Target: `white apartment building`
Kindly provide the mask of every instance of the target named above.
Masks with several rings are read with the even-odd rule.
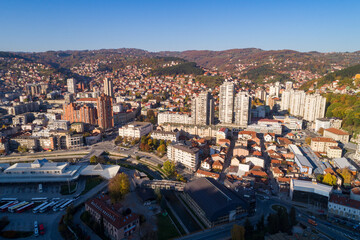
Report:
[[[234,123],[242,127],[248,127],[246,126],[250,123],[251,117],[251,113],[250,115],[251,109],[251,97],[249,96],[247,92],[241,92],[237,93],[235,98],[234,117]]]
[[[306,95],[305,103],[304,108],[304,114],[303,118],[308,121],[310,122],[314,122],[315,120],[319,118],[323,118],[325,115],[326,102],[326,98],[321,96],[320,94],[314,94],[312,95]]]
[[[331,127],[330,119],[323,118],[319,118],[315,120],[315,132],[319,131],[320,128],[326,129]]]
[[[311,149],[316,152],[327,152],[328,147],[337,146],[338,146],[337,142],[330,138],[322,137],[311,138]]]
[[[186,167],[193,171],[195,171],[199,164],[199,150],[198,148],[190,147],[184,145],[178,144],[174,145],[169,145],[167,149],[167,155],[168,159],[177,163],[180,163]]]
[[[291,91],[290,108],[290,114],[296,116],[303,116],[304,112],[304,106],[306,95],[304,91],[301,91],[297,90],[295,91]]]
[[[282,95],[281,104],[281,110],[288,110],[291,115],[304,117],[302,118],[310,122],[315,122],[315,120],[319,118],[323,118],[325,115],[326,102],[326,98],[323,97],[319,94],[308,95],[303,91],[290,89],[283,91]]]
[[[71,78],[67,79],[67,88],[69,93],[76,93],[76,88],[77,90],[76,85],[76,80],[74,78]]]
[[[197,125],[210,125],[214,123],[214,102],[210,92],[205,91],[205,92],[200,93],[198,96],[193,98],[192,101],[191,112],[193,120],[193,123]]]
[[[294,91],[290,90],[287,90],[283,91],[281,98],[281,110],[290,110],[291,94]]]
[[[105,95],[112,97],[114,97],[113,88],[113,82],[110,80],[112,79],[106,78],[104,80],[104,91]]]
[[[167,141],[177,142],[179,140],[180,132],[162,131],[154,131],[151,133],[151,137],[154,139],[162,140]]]
[[[275,85],[270,86],[269,92],[269,96],[279,97],[279,95],[281,87],[279,82],[276,82]]]
[[[153,128],[153,126],[151,123],[145,122],[132,122],[120,128],[119,129],[119,136],[124,137],[136,138],[140,138],[152,132]]]
[[[293,89],[293,82],[289,81],[288,80],[285,84],[285,89],[288,90],[289,90]]]
[[[165,123],[171,123],[188,124],[193,124],[193,120],[189,115],[188,113],[172,112],[164,112],[158,114],[158,124],[161,125]]]
[[[234,113],[234,108],[235,88],[234,83],[230,82],[225,82],[220,86],[219,95],[219,119],[221,123],[233,123]]]
[[[252,156],[248,156],[250,157],[246,157],[245,160],[246,163],[251,162],[253,165],[262,167],[263,169],[264,167],[264,163],[265,163],[264,159],[258,157]]]

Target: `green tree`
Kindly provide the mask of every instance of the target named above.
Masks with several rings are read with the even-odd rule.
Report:
[[[235,224],[234,224],[231,230],[231,239],[234,240],[245,240],[245,228],[242,226]]]
[[[332,175],[331,173],[327,173],[324,177],[322,182],[325,184],[332,186],[335,186],[337,184],[337,180],[336,176]]]
[[[163,165],[163,169],[165,173],[167,176],[171,176],[174,175],[175,171],[175,164],[171,161],[165,161]]]
[[[318,174],[316,177],[316,178],[318,182],[322,182],[324,177],[324,175],[322,174]]]

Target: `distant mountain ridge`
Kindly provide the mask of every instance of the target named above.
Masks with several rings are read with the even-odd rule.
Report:
[[[211,70],[226,71],[239,77],[250,79],[256,77],[258,82],[261,78],[278,79],[283,79],[291,73],[295,71],[306,71],[314,75],[322,76],[337,69],[348,67],[353,65],[360,64],[360,51],[352,52],[343,52],[322,53],[314,51],[308,52],[302,52],[291,50],[264,50],[257,48],[231,49],[222,51],[200,50],[176,51],[168,51],[152,52],[140,49],[132,48],[121,48],[117,49],[83,50],[52,51],[31,53],[23,52],[0,52],[0,57],[13,58],[23,58],[27,60],[51,65],[53,67],[59,69],[63,72],[67,72],[72,67],[78,65],[83,62],[90,62],[96,60],[105,60],[111,63],[109,69],[118,69],[130,64],[136,64],[140,65],[145,64],[152,68],[160,68],[164,62],[183,59],[189,62],[194,62],[201,67]]]

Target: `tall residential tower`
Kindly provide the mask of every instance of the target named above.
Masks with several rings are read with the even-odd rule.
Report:
[[[199,125],[209,125],[214,124],[214,101],[212,97],[210,92],[205,91],[205,92],[200,93],[196,98],[195,96],[192,100],[191,113],[193,119],[193,123]]]
[[[234,106],[235,88],[233,83],[231,82],[225,82],[220,86],[219,97],[219,119],[221,123],[233,123],[234,117]]]
[[[113,84],[111,80],[112,79],[106,78],[104,80],[104,91],[105,95],[106,95],[113,98],[114,97],[113,88]]]

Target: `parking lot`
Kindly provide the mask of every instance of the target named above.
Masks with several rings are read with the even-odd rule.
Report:
[[[43,235],[39,235],[38,237],[32,236],[25,239],[50,239],[49,227],[50,229],[51,225],[50,223],[51,223],[57,218],[59,214],[63,214],[63,212],[57,212],[55,213],[51,211],[51,212],[40,214],[33,214],[30,209],[28,212],[25,212],[20,214],[16,213],[0,212],[0,218],[4,217],[2,216],[7,216],[10,222],[5,228],[4,231],[12,230],[15,231],[34,231],[34,221],[38,221],[38,224],[43,224],[45,229],[45,234]]]
[[[61,185],[59,184],[43,184],[42,187],[43,188],[42,193],[39,192],[39,188],[38,184],[21,184],[21,185],[14,184],[12,185],[1,185],[0,188],[0,196],[3,197],[12,196],[18,194],[25,194],[23,193],[30,194],[35,194],[39,197],[43,197],[40,195],[49,196],[49,194],[58,194],[60,193]],[[6,196],[2,196],[5,195],[7,195]]]

